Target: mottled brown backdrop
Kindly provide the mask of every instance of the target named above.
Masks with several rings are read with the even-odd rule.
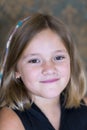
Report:
[[[8,33],[13,25],[20,19],[21,19],[27,16],[32,13],[37,12],[46,12],[58,17],[60,17],[69,27],[73,34],[73,36],[77,42],[78,46],[78,48],[83,59],[85,63],[85,64],[87,68],[87,0],[0,0],[0,55],[3,48],[7,38],[8,34]]]

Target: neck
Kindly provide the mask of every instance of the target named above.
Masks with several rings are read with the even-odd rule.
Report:
[[[53,109],[61,107],[60,106],[60,97],[51,99],[47,99],[40,97],[35,97],[34,99],[34,103],[40,108],[42,109],[43,107],[45,110],[45,107],[47,111],[47,107],[50,111],[50,109],[53,110],[51,109],[55,110]]]
[[[60,102],[59,98],[55,99],[48,99],[50,100],[45,99],[41,100],[43,99],[40,100],[36,98],[35,99],[35,103],[41,110],[48,119],[49,121],[56,130],[60,129],[59,128],[60,121],[61,111],[60,106]]]

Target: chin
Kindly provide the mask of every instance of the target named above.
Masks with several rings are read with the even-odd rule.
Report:
[[[61,93],[57,92],[59,93],[52,92],[48,92],[45,96],[44,94],[44,97],[50,99],[54,98],[58,98],[59,97]]]

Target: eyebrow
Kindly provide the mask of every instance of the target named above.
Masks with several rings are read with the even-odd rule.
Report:
[[[57,50],[54,52],[66,52],[67,54],[67,50],[63,49],[61,50]]]
[[[24,56],[23,55],[23,59],[25,59],[29,56],[39,56],[41,54],[39,53],[32,53],[28,54]],[[63,49],[61,50],[57,50],[51,53],[55,53],[60,52],[58,53],[62,52],[67,53],[67,50]]]
[[[25,59],[30,56],[38,56],[40,54],[38,53],[32,53],[30,54],[25,55],[21,58],[24,59]]]

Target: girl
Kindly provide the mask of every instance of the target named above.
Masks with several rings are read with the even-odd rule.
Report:
[[[2,74],[1,78],[0,97],[0,109],[1,107],[0,116],[0,130],[87,130],[87,108],[82,99],[86,92],[86,81],[84,73],[75,45],[74,41],[69,31],[61,20],[49,15],[41,14],[37,13],[19,22],[16,26],[11,34],[7,43],[5,57],[3,61],[1,73]]]

